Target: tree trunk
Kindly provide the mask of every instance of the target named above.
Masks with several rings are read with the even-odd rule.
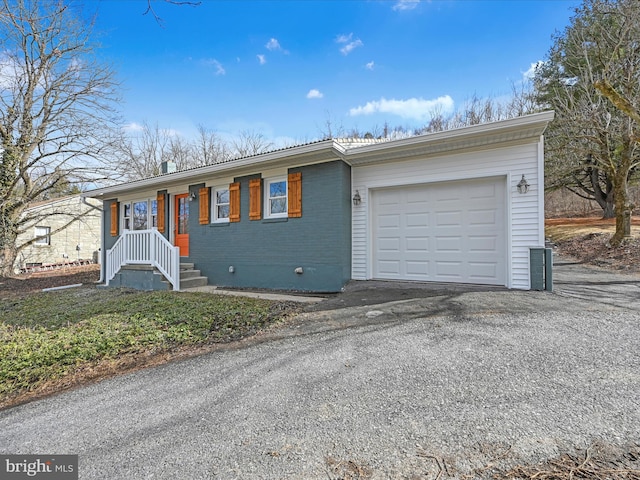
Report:
[[[614,186],[615,207],[616,229],[610,242],[612,246],[616,247],[620,245],[625,237],[626,230],[625,213],[626,210],[630,209],[628,198],[627,185],[627,172],[623,169],[616,171]]]
[[[1,231],[0,235],[2,238],[2,243],[0,246],[0,277],[6,277],[14,274],[14,267],[18,252],[15,247],[17,239],[17,235],[11,235],[11,232],[7,232]],[[13,239],[9,238],[13,236]]]
[[[602,205],[601,206],[603,210],[603,219],[607,219],[614,218],[615,216],[615,209],[614,202],[612,198],[610,198]]]
[[[4,208],[0,210],[0,276],[9,276],[14,274],[14,267],[18,253],[17,243],[18,235],[18,226],[15,219],[16,215],[16,211],[10,212]]]
[[[10,247],[7,247],[2,249],[0,253],[0,277],[6,277],[10,276],[14,274],[14,266],[17,256],[16,250]]]

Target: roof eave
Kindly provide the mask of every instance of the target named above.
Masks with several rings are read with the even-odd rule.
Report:
[[[421,135],[374,145],[369,145],[350,149],[344,153],[344,160],[353,166],[388,161],[390,155],[396,158],[421,156],[426,157],[463,151],[471,149],[490,148],[516,143],[539,138],[544,132],[547,126],[554,119],[554,111],[549,111],[511,119]]]
[[[105,198],[134,191],[154,188],[159,189],[169,188],[176,185],[182,185],[186,183],[198,183],[202,177],[217,175],[242,176],[257,172],[266,167],[270,168],[328,161],[341,158],[341,152],[335,149],[335,143],[331,140],[318,142],[288,149],[275,151],[230,161],[162,175],[107,187],[86,191],[83,196],[95,198]]]

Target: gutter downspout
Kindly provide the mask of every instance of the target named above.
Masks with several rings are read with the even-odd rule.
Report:
[[[105,272],[104,271],[105,266],[104,249],[104,235],[105,213],[104,209],[91,204],[87,202],[87,197],[81,195],[81,202],[89,207],[100,211],[101,213],[100,241],[101,246],[100,249],[100,275],[98,283],[104,283]]]

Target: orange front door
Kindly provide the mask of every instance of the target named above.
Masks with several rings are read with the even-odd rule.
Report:
[[[189,256],[189,235],[188,231],[189,209],[189,193],[176,195],[175,200],[174,237],[174,244],[180,248],[180,256],[184,257]]]

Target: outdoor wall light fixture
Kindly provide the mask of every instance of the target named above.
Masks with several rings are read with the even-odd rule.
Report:
[[[358,190],[357,189],[353,197],[353,205],[356,206],[360,205],[361,201],[361,198]]]
[[[191,192],[189,196],[189,201],[191,202],[195,200],[196,199],[196,195],[195,192]]]
[[[523,174],[521,179],[517,185],[517,189],[520,194],[524,194],[528,192],[529,190],[530,185],[527,181],[524,174]]]

